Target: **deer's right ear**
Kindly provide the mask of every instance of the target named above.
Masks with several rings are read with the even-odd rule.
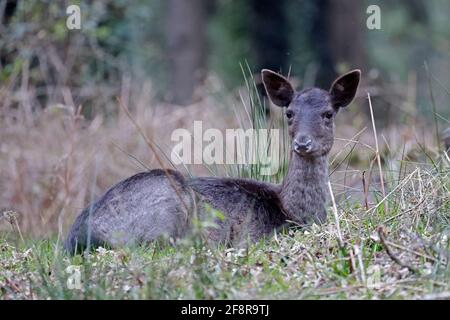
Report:
[[[261,73],[262,75],[262,80],[267,93],[271,101],[276,105],[282,107],[287,107],[291,102],[293,98],[294,94],[294,90],[292,86],[288,80],[284,77],[279,74],[267,69],[263,69]]]
[[[330,89],[330,93],[334,107],[337,109],[345,107],[351,103],[354,99],[356,95],[359,86],[361,75],[361,71],[358,69],[349,72],[341,76],[335,80]]]

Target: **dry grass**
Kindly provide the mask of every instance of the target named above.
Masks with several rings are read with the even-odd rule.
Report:
[[[99,113],[89,120],[83,117],[82,109],[69,104],[50,105],[43,111],[30,112],[26,109],[7,107],[0,109],[0,205],[2,209],[0,251],[0,297],[5,298],[242,298],[347,298],[355,299],[408,298],[444,298],[448,296],[449,289],[449,160],[432,144],[433,132],[423,131],[405,124],[378,130],[379,143],[375,143],[370,121],[357,112],[344,110],[338,119],[336,144],[331,155],[331,187],[336,199],[328,224],[276,235],[273,239],[252,245],[246,250],[207,247],[197,238],[189,239],[179,248],[160,248],[156,245],[145,248],[110,251],[100,250],[88,259],[62,257],[56,238],[65,233],[69,225],[84,206],[114,183],[139,171],[159,166],[148,145],[114,100],[109,108],[116,111],[112,114]],[[245,90],[225,98],[205,98],[186,108],[151,102],[148,86],[144,84],[125,99],[134,119],[147,137],[161,148],[161,158],[170,151],[172,129],[183,127],[191,129],[194,120],[203,120],[204,126],[222,129],[240,127],[234,112],[229,111],[232,104],[238,110],[242,103],[239,96],[246,98]],[[80,266],[83,270],[83,290],[69,290],[66,285],[68,275],[65,271],[70,264]],[[189,167],[193,174],[210,174],[204,166]],[[359,98],[359,108],[368,108],[366,100]]]
[[[117,102],[111,101],[117,111],[117,116],[109,117],[99,114],[89,121],[83,118],[80,107],[61,105],[50,105],[45,110],[26,115],[24,109],[1,109],[0,134],[0,208],[16,212],[21,231],[27,235],[42,236],[65,230],[78,212],[94,197],[98,196],[114,183],[139,171],[160,166],[153,153],[136,128],[119,107]],[[234,113],[224,109],[233,104],[237,110],[242,103],[237,99],[230,98],[226,101],[207,98],[193,105],[183,108],[166,104],[152,104],[147,89],[144,85],[132,104],[132,114],[145,134],[161,148],[160,158],[167,160],[162,154],[170,155],[170,148],[174,145],[169,138],[175,128],[186,128],[192,130],[193,121],[203,121],[204,130],[208,128],[236,128],[240,125]],[[348,124],[349,115],[346,111],[338,120],[336,141],[331,158],[333,188],[338,200],[350,198],[353,202],[364,203],[365,196],[362,176],[363,172],[370,173],[366,182],[374,193],[380,190],[379,175],[372,175],[375,152],[372,133],[362,121],[360,127]],[[385,163],[386,185],[397,180],[408,161],[422,162],[426,160],[416,142],[417,134],[411,133],[411,128],[406,126],[385,129],[381,133],[380,152]],[[188,167],[195,174],[209,174],[205,167],[197,165]],[[279,115],[280,111],[276,110],[272,114]],[[420,139],[429,139],[428,135]],[[171,165],[166,160],[166,167]]]
[[[334,197],[328,223],[301,230],[294,229],[241,250],[230,248],[208,248],[195,236],[176,248],[161,248],[155,243],[148,247],[109,251],[101,249],[84,259],[80,256],[70,258],[61,254],[58,242],[81,209],[116,182],[139,171],[160,166],[142,136],[117,103],[116,96],[128,107],[144,135],[160,147],[162,160],[172,146],[170,135],[175,128],[192,128],[194,120],[202,120],[205,128],[238,128],[245,117],[236,117],[234,110],[244,113],[243,106],[253,103],[248,93],[252,83],[234,93],[225,93],[220,81],[210,75],[205,85],[196,95],[196,103],[185,108],[154,102],[151,83],[132,79],[132,67],[106,50],[93,35],[78,33],[68,34],[58,10],[49,10],[44,20],[41,16],[43,4],[36,2],[22,6],[15,21],[1,29],[0,43],[7,59],[1,72],[0,97],[0,299],[165,298],[299,298],[383,299],[390,298],[448,299],[450,290],[449,251],[450,189],[450,158],[437,146],[438,123],[448,125],[449,121],[435,112],[433,126],[421,117],[417,107],[418,90],[417,74],[412,70],[407,83],[382,83],[368,74],[356,104],[340,112],[337,121],[336,141],[330,159],[332,192]],[[448,95],[448,90],[427,70],[430,88],[430,112],[445,108],[437,93]],[[79,266],[82,271],[82,290],[71,290],[66,286],[68,266]],[[370,91],[373,102],[385,107],[383,111],[370,108],[365,93]],[[192,174],[211,174],[204,166],[189,166]],[[27,32],[12,32],[25,20]],[[93,12],[91,19],[99,24],[104,17]],[[387,121],[388,127],[379,128],[379,117]],[[60,25],[60,36],[48,31]],[[280,117],[280,111],[274,109],[273,116]]]
[[[346,207],[339,204],[336,208],[337,219],[330,216],[327,224],[320,226],[315,225],[303,230],[293,228],[287,232],[251,245],[246,249],[224,248],[209,248],[195,235],[175,247],[162,248],[155,244],[145,247],[110,251],[102,249],[84,259],[80,255],[70,258],[61,254],[60,250],[54,241],[13,242],[3,241],[0,247],[0,262],[3,268],[0,272],[0,297],[7,299],[34,299],[41,298],[64,299],[102,299],[107,298],[122,299],[357,299],[446,299],[450,290],[449,247],[449,232],[450,206],[448,194],[448,172],[439,174],[426,170],[416,170],[400,181],[399,188],[389,198],[391,205],[389,213],[384,212],[381,205],[375,210],[366,210],[362,207]],[[70,266],[80,267],[82,288],[78,289],[68,289],[67,282],[72,273],[66,270]]]
[[[89,121],[82,116],[79,108],[62,105],[49,106],[45,111],[33,114],[33,120],[29,124],[17,109],[6,112],[3,108],[0,127],[0,134],[2,138],[0,142],[0,207],[4,210],[11,210],[17,212],[20,227],[24,234],[35,236],[54,234],[61,228],[65,229],[75,216],[93,196],[98,196],[114,183],[139,171],[160,166],[135,126],[122,113],[110,120],[99,114]],[[183,127],[191,129],[194,120],[201,120],[210,127],[224,128],[224,123],[213,117],[221,112],[213,114],[206,101],[182,109],[169,105],[152,105],[147,101],[134,107],[133,115],[146,135],[159,145],[163,153],[170,155],[170,149],[173,144],[170,139],[171,132],[177,128]],[[197,168],[197,172],[202,172],[201,168]],[[166,166],[170,166],[169,162],[165,161]]]

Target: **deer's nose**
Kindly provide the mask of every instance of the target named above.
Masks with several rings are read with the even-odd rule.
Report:
[[[305,139],[300,142],[299,140],[294,140],[294,151],[298,153],[303,152],[303,153],[307,153],[311,151],[312,147],[312,140],[310,139]]]

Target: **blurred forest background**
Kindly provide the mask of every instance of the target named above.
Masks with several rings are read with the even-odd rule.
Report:
[[[249,65],[258,84],[259,69],[268,68],[290,75],[299,88],[313,86],[328,88],[336,75],[354,68],[363,69],[363,83],[354,109],[344,111],[340,119],[338,136],[350,137],[370,124],[367,91],[372,95],[377,125],[389,152],[398,151],[397,161],[418,141],[430,148],[437,148],[436,132],[448,127],[450,111],[450,1],[444,0],[370,0],[277,0],[104,0],[100,1],[20,0],[0,0],[0,207],[10,208],[34,218],[21,220],[22,230],[33,231],[45,225],[54,230],[65,214],[75,215],[93,195],[98,195],[114,182],[135,172],[139,166],[130,160],[130,155],[156,167],[155,159],[118,106],[117,97],[132,110],[143,130],[157,142],[169,144],[170,129],[184,126],[190,128],[194,118],[217,128],[232,127],[232,106],[239,104],[245,82],[241,66]],[[366,27],[367,7],[373,3],[381,7],[381,30],[370,30]],[[75,3],[81,7],[81,30],[68,30],[66,7]],[[219,117],[216,112],[208,117],[212,109],[222,110]],[[88,178],[98,176],[94,186]],[[373,138],[372,132],[366,131],[367,140]]]
[[[61,101],[62,87],[71,88],[74,105],[82,104],[85,112],[104,112],[108,101],[120,92],[124,82],[135,88],[150,80],[154,99],[185,105],[200,99],[196,94],[202,88],[210,89],[211,82],[218,80],[227,92],[243,84],[243,80],[240,64],[247,62],[256,73],[263,67],[300,77],[302,86],[318,85],[326,88],[337,74],[352,68],[361,68],[367,85],[387,89],[379,103],[393,107],[388,109],[398,115],[407,101],[417,103],[419,110],[428,109],[430,91],[423,62],[428,62],[430,71],[446,88],[450,87],[450,2],[445,0],[405,0],[395,1],[323,0],[281,1],[259,0],[167,0],[37,1],[3,0],[0,7],[1,19],[0,37],[1,83],[11,89],[23,87],[24,83],[19,80],[25,71],[29,76],[27,85],[35,90],[34,100],[26,102],[33,109]],[[81,9],[81,30],[69,30],[66,26],[66,7],[71,4],[78,4]],[[381,30],[370,30],[366,27],[367,7],[373,3],[381,7]],[[449,96],[436,89],[437,106],[444,117],[449,117]],[[24,96],[20,94],[7,103],[6,107],[23,102]],[[415,92],[407,92],[407,87]],[[387,116],[391,113],[379,112]]]

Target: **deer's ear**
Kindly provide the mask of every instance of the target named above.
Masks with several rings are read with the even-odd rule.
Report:
[[[262,75],[262,80],[267,93],[271,101],[276,105],[281,107],[285,107],[289,105],[293,98],[294,94],[294,90],[292,86],[288,80],[284,77],[279,74],[267,69],[263,69],[261,73]]]
[[[348,106],[354,99],[356,95],[359,86],[361,75],[361,70],[353,70],[341,76],[334,81],[330,89],[330,93],[332,100],[333,106],[338,109],[339,108]]]

